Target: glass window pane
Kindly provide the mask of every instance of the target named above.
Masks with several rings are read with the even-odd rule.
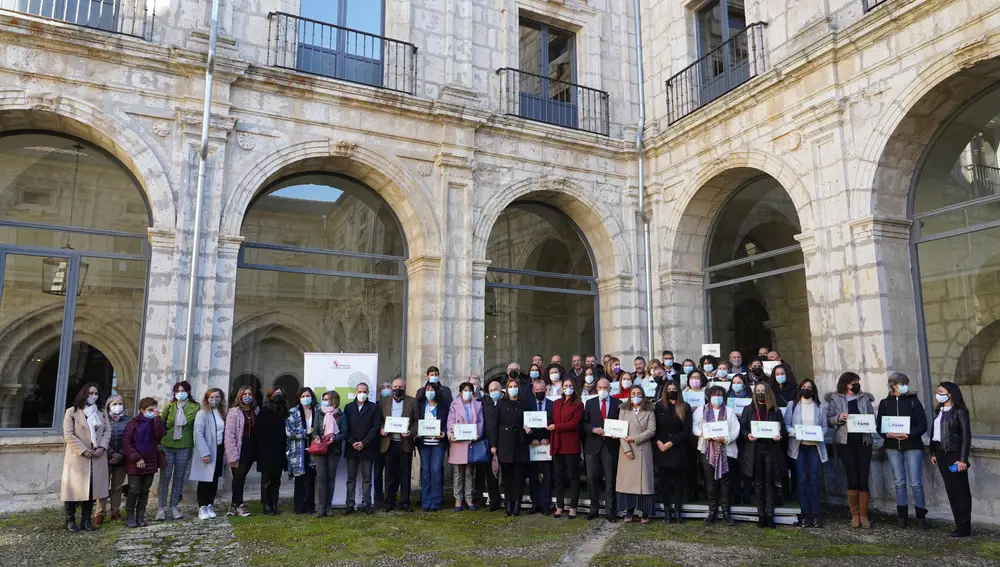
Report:
[[[238,269],[231,373],[233,384],[259,384],[263,392],[275,384],[301,383],[303,376],[303,352],[378,353],[379,380],[391,379],[401,373],[403,345],[404,282],[278,272],[243,268]]]
[[[405,273],[399,260],[379,260],[330,255],[278,251],[254,248],[249,246],[244,249],[244,263],[260,265],[272,265],[284,267],[314,270],[345,272],[384,275],[399,275]]]
[[[924,237],[946,232],[973,227],[982,224],[1000,220],[1000,200],[949,212],[915,220],[919,227],[919,236]]]
[[[303,17],[335,25],[339,24],[340,0],[301,0],[299,13]]]
[[[708,265],[712,266],[751,256],[758,253],[799,245],[794,236],[802,231],[794,204],[783,187],[774,178],[766,177],[746,185],[728,202],[716,222],[709,251]]]
[[[493,267],[592,276],[594,272],[589,254],[589,248],[577,229],[567,217],[552,207],[534,203],[516,203],[504,209],[493,228],[487,246],[487,259],[491,260]]]
[[[592,291],[593,285],[591,279],[580,280],[576,279],[569,279],[552,276],[540,276],[528,274],[516,274],[501,272],[497,272],[491,270],[487,272],[487,283],[490,284],[494,283],[538,287],[560,288],[564,289],[586,291]]]
[[[146,239],[138,237],[94,235],[55,230],[5,226],[0,226],[0,244],[9,244],[28,247],[55,248],[62,248],[67,246],[79,251],[86,251],[125,254],[144,254]]]
[[[383,27],[382,0],[343,0],[347,2],[346,7],[346,18],[345,27],[375,35],[382,35]]]
[[[59,393],[56,389],[60,341],[64,316],[65,296],[42,293],[43,257],[8,254],[5,261],[0,306],[0,336],[5,337],[0,343],[0,372],[11,404],[0,406],[0,428],[50,428],[53,423],[53,412]]]
[[[699,37],[699,56],[704,56],[716,49],[722,44],[723,40],[722,17],[722,8],[718,0],[709,4],[697,12],[697,16]]]
[[[1000,239],[1000,227],[918,245],[919,270],[929,370],[933,386],[942,381],[953,381],[961,387],[972,418],[972,429],[975,434],[1000,434],[1000,415],[995,411],[1000,404],[1000,292],[1000,253],[996,244]]]
[[[804,264],[804,256],[800,249],[796,251],[747,263],[716,271],[710,272],[710,283],[717,283],[729,280],[741,278],[776,270]],[[746,242],[744,248],[753,248],[752,242]]]

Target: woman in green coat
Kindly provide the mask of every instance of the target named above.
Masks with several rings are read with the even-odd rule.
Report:
[[[168,433],[161,441],[160,448],[165,455],[166,465],[161,469],[159,483],[157,521],[166,520],[168,490],[169,488],[169,504],[172,518],[176,520],[184,517],[178,507],[184,483],[188,475],[188,469],[192,458],[194,443],[194,421],[200,408],[198,403],[191,400],[192,390],[189,382],[183,381],[174,384],[172,390],[173,400],[165,406],[161,416]]]

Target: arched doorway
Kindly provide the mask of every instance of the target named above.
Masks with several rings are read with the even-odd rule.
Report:
[[[295,384],[285,394],[292,397],[302,382],[305,352],[378,352],[379,381],[399,375],[403,366],[403,335],[405,323],[406,248],[400,225],[388,204],[373,190],[356,180],[336,173],[301,173],[278,179],[263,189],[250,205],[241,230],[245,240],[239,255],[231,375],[290,378]]]
[[[562,213],[549,205],[533,202],[514,202],[501,213],[490,234],[487,246],[487,259],[491,261],[486,277],[485,366],[487,376],[502,373],[510,361],[529,362],[533,354],[540,353],[546,357],[559,353],[566,362],[571,354],[597,354],[597,297],[596,274],[589,246],[576,226]]]
[[[285,395],[286,399],[294,400],[301,385],[297,377],[290,374],[285,374],[276,378],[273,385],[274,388],[281,388]]]
[[[59,428],[63,412],[85,382],[97,382],[106,394],[115,389],[125,396],[128,407],[134,408],[139,374],[139,358],[149,251],[146,232],[152,221],[140,186],[128,170],[108,153],[89,142],[57,133],[37,131],[14,131],[0,134],[0,380],[0,428],[35,429]]]
[[[786,364],[812,372],[811,337],[808,316],[803,253],[795,237],[802,230],[794,204],[785,189],[773,178],[758,172],[731,195],[714,220],[705,255],[705,285],[709,342],[721,344],[723,352],[738,350],[747,358],[755,356],[760,346],[778,350]]]

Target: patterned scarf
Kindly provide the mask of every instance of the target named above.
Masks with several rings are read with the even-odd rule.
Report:
[[[728,460],[725,449],[726,445],[723,441],[715,440],[706,441],[708,444],[708,461],[714,468],[714,479],[719,480],[729,472]],[[716,422],[714,408],[708,403],[703,409],[704,422]],[[719,408],[719,412],[718,421],[726,421],[726,406],[724,405]]]

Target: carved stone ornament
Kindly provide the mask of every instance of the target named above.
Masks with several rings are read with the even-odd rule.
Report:
[[[345,141],[341,141],[337,142],[333,145],[331,154],[336,157],[342,157],[347,158],[351,156],[356,145],[352,142]]]
[[[237,143],[239,147],[245,150],[253,150],[256,146],[256,137],[250,133],[245,131],[242,131],[237,134]]]
[[[433,163],[425,161],[419,161],[416,166],[419,174],[424,177],[427,177],[431,175],[433,171]]]
[[[151,130],[155,134],[161,137],[165,137],[169,135],[171,131],[170,125],[164,121],[157,121],[152,124]]]
[[[797,131],[793,131],[779,137],[774,140],[775,147],[783,153],[786,153],[794,151],[800,147],[802,139],[802,135]]]

